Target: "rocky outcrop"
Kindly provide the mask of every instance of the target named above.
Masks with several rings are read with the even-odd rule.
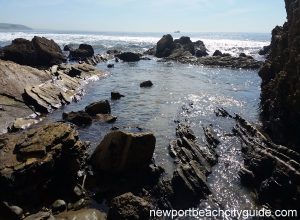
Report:
[[[53,40],[49,40],[43,37],[39,37],[35,36],[31,42],[25,39],[19,38],[12,41],[12,44],[7,46],[3,48],[4,55],[2,59],[7,60],[13,61],[19,64],[31,66],[36,67],[49,67],[53,65],[60,64],[66,61],[66,59],[63,54],[60,48]]]
[[[200,199],[206,198],[210,193],[210,191],[206,181],[206,176],[211,173],[212,166],[216,164],[217,160],[217,156],[213,148],[209,145],[205,146],[201,146],[197,143],[196,138],[192,130],[185,124],[179,123],[176,132],[177,139],[176,139],[170,143],[170,155],[176,160],[177,166],[172,178],[171,183],[174,193],[174,201],[172,201],[172,206],[179,208],[189,208],[194,206],[199,203]],[[209,137],[213,136],[211,130]],[[206,131],[207,134],[210,133]]]
[[[202,42],[204,41],[199,40],[193,43],[195,48],[195,56],[198,57],[202,57],[210,55],[206,52],[208,51],[204,43]]]
[[[300,0],[285,0],[288,21],[281,27],[276,27],[272,32],[271,51],[264,65],[260,71],[259,74],[262,79],[261,91],[261,102],[262,116],[265,129],[272,138],[278,143],[282,143],[294,146],[300,146],[300,135],[299,137],[300,126],[300,58],[299,60],[300,52],[299,42],[300,36],[300,28],[299,24],[300,20]]]
[[[242,147],[242,151],[244,155],[244,164],[241,169],[240,173],[241,181],[243,184],[256,190],[259,202],[267,205],[272,209],[299,209],[300,193],[299,184],[300,186],[300,154],[286,147],[275,144],[254,126],[244,119],[237,115],[235,118],[236,122],[236,125],[233,130],[236,135],[240,138],[243,144]]]
[[[125,62],[136,62],[140,60],[141,55],[139,54],[134,53],[130,52],[123,52],[125,53],[121,53],[114,56]]]
[[[190,64],[195,65],[200,65],[214,67],[234,68],[235,69],[258,69],[262,66],[263,62],[259,61],[256,60],[251,57],[248,56],[244,57],[234,57],[230,55],[225,55],[225,57],[224,54],[221,56],[213,56],[201,57],[197,58],[193,56],[181,56],[173,58],[165,58],[166,61],[174,61],[182,63]]]
[[[156,139],[152,133],[138,133],[122,131],[112,131],[106,135],[91,157],[91,162],[93,165],[94,169],[105,172],[110,173],[130,172],[136,170],[146,169],[149,165],[151,161],[154,151],[155,147]]]
[[[171,52],[175,47],[175,45],[173,41],[173,37],[169,34],[165,35],[157,42],[155,56],[159,58],[166,57],[168,57],[171,53]]]
[[[7,134],[0,136],[0,198],[7,201],[13,200],[13,202],[21,204],[26,207],[36,204],[41,205],[46,195],[51,196],[51,186],[55,187],[58,183],[59,188],[55,188],[56,192],[60,190],[64,191],[64,185],[72,184],[76,179],[78,170],[79,170],[84,159],[84,153],[87,145],[80,141],[78,137],[78,133],[70,125],[61,123],[54,123],[35,128],[16,134]],[[28,204],[28,195],[31,201]]]
[[[55,220],[78,220],[105,220],[107,219],[106,214],[96,209],[80,209],[82,210],[74,211],[69,211],[61,213],[55,216]]]
[[[83,87],[83,81],[93,76],[102,76],[103,74],[101,71],[97,70],[92,66],[85,64],[77,64],[72,66],[64,65],[56,66],[51,69],[52,80],[51,80],[39,85],[29,86],[25,87],[25,91],[23,95],[23,100],[24,98],[26,104],[30,105],[35,107],[36,111],[46,113],[50,112],[64,105],[68,104],[78,97],[75,96],[81,95]]]
[[[142,198],[136,196],[131,193],[126,193],[124,194],[114,198],[111,203],[111,206],[108,213],[108,220],[129,219],[135,220],[142,219],[146,219],[144,220],[150,219],[150,210],[154,208],[147,201]]]
[[[78,49],[72,50],[70,50],[69,59],[72,60],[82,60],[82,61],[86,59],[94,56],[94,50],[92,46],[87,44],[80,44]]]

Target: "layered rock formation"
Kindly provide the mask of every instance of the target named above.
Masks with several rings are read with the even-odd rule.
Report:
[[[285,0],[288,21],[281,27],[277,26],[272,32],[271,52],[259,73],[262,79],[261,107],[264,124],[265,129],[272,138],[279,143],[282,143],[294,146],[299,146],[300,142],[300,137],[299,133],[300,129],[300,48],[299,44],[300,40],[300,0]]]
[[[46,195],[51,196],[51,192],[49,186],[59,184],[60,188],[56,188],[57,192],[64,189],[65,184],[71,184],[76,178],[77,172],[81,167],[82,162],[84,159],[84,153],[86,149],[86,145],[79,140],[77,132],[69,125],[61,123],[55,123],[31,129],[18,134],[7,134],[0,136],[0,199],[26,206],[36,205],[44,201]],[[31,203],[27,203],[27,199],[30,194]]]

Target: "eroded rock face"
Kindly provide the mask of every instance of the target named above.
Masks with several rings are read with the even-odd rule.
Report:
[[[110,173],[127,172],[144,169],[148,167],[151,161],[154,151],[155,147],[156,139],[152,133],[137,133],[122,131],[113,131],[106,135],[100,144],[96,149],[91,158],[91,162],[93,165],[94,169]]]
[[[2,59],[7,60],[13,61],[19,64],[37,67],[48,67],[56,64],[60,64],[66,61],[66,59],[63,54],[60,48],[53,40],[49,40],[43,37],[38,37],[36,36],[30,41],[20,38],[13,40],[11,45],[4,47],[3,50],[4,55]]]
[[[7,134],[0,136],[0,192],[1,198],[10,200],[12,196],[14,201],[23,202],[27,200],[26,196],[30,195],[34,192],[35,196],[31,196],[32,202],[44,193],[50,193],[47,189],[47,184],[62,181],[60,184],[70,183],[75,180],[77,171],[80,169],[84,156],[86,145],[79,140],[77,131],[68,124],[60,123],[54,123],[37,128],[33,128],[17,134]]]
[[[215,152],[212,148],[208,146],[204,147],[199,145],[196,141],[196,138],[192,130],[185,124],[180,123],[176,129],[176,133],[177,139],[176,139],[170,143],[170,155],[176,159],[178,165],[174,173],[171,181],[171,185],[173,189],[174,195],[174,201],[172,201],[172,205],[177,208],[187,208],[195,206],[200,200],[207,197],[210,193],[210,191],[206,181],[206,176],[210,174],[212,166],[216,164],[217,160],[217,156]]]
[[[146,219],[144,220],[150,219],[150,213],[151,207],[153,210],[153,207],[147,201],[142,198],[136,196],[131,193],[126,193],[124,194],[114,198],[111,203],[111,206],[108,213],[108,220],[114,220],[129,219],[133,220]]]
[[[286,147],[275,144],[254,126],[239,116],[235,116],[236,124],[233,132],[240,138],[243,144],[242,150],[244,155],[244,165],[241,169],[240,173],[241,181],[244,185],[255,189],[260,203],[269,205],[273,209],[299,209],[300,193],[299,185],[300,183],[300,154]]]
[[[300,61],[300,49],[299,45],[300,39],[300,28],[299,24],[300,20],[300,0],[285,0],[288,21],[281,27],[276,27],[272,32],[271,52],[263,67],[259,73],[262,79],[261,106],[265,129],[275,141],[295,146],[299,146],[300,142],[300,137],[299,133],[300,129]]]

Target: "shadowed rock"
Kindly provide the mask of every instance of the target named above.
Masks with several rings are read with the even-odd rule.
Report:
[[[64,120],[72,123],[79,126],[88,125],[92,123],[92,117],[87,113],[83,111],[78,111],[80,112],[72,112],[66,113],[64,112],[62,116]]]
[[[122,61],[129,62],[136,62],[140,60],[140,55],[135,53],[129,52],[125,52],[120,54],[115,55],[115,57],[116,57],[122,60]]]
[[[90,105],[86,106],[85,110],[88,114],[92,116],[96,116],[98,114],[110,114],[111,112],[111,110],[110,105],[108,100],[104,100],[106,101],[102,101],[91,103]]]
[[[152,133],[136,133],[121,131],[114,131],[107,134],[103,139],[100,144],[96,149],[91,158],[94,169],[110,173],[126,172],[134,170],[139,170],[144,169],[148,167],[151,161],[154,151],[156,140]]]
[[[94,53],[94,50],[92,46],[87,44],[80,44],[78,49],[72,50],[71,50],[69,55],[69,59],[74,60],[85,60],[86,58],[93,57]]]

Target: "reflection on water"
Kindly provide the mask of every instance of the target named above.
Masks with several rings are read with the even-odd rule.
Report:
[[[260,79],[255,71],[236,70],[211,68],[173,63],[162,63],[153,61],[141,61],[137,63],[116,63],[114,69],[108,69],[111,73],[105,78],[88,85],[83,99],[78,103],[74,103],[52,114],[50,120],[61,120],[62,111],[74,111],[82,109],[91,102],[110,98],[110,91],[116,90],[125,95],[121,100],[111,101],[112,114],[118,117],[117,121],[114,125],[95,122],[91,126],[80,129],[80,135],[83,140],[89,140],[92,144],[91,151],[112,126],[123,127],[138,127],[153,131],[157,139],[157,145],[155,153],[155,159],[158,164],[164,167],[170,175],[174,168],[173,162],[168,153],[168,143],[174,138],[176,125],[173,120],[188,120],[196,134],[199,142],[203,142],[203,134],[202,127],[211,124],[220,133],[230,133],[233,125],[231,121],[215,117],[214,111],[216,107],[223,107],[231,112],[242,114],[248,120],[256,122],[258,118],[258,106],[260,90]],[[219,164],[214,167],[213,172],[208,179],[211,189],[223,207],[251,208],[252,204],[249,194],[239,186],[238,171],[241,160],[240,144],[234,137],[226,137],[218,149],[220,155]],[[151,88],[140,88],[139,83],[145,80],[151,80],[155,85]],[[98,68],[108,70],[105,64],[99,64]]]

